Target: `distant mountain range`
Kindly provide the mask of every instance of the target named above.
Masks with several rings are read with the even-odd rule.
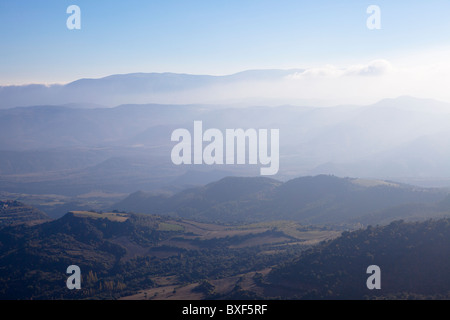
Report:
[[[251,70],[229,75],[221,76],[197,75],[170,73],[140,73],[113,75],[97,79],[82,79],[66,84],[44,85],[36,84],[17,86],[6,86],[0,87],[0,109],[22,106],[39,105],[67,105],[88,108],[97,107],[101,105],[111,107],[121,104],[158,102],[169,103],[185,103],[193,98],[192,94],[197,93],[196,101],[209,90],[221,88],[228,90],[230,86],[246,83],[254,83],[264,81],[278,81],[291,74],[302,71],[298,69],[290,70]],[[175,98],[181,96],[185,101]]]
[[[383,224],[400,219],[423,219],[450,213],[450,207],[444,202],[448,194],[445,190],[420,188],[387,181],[365,180],[322,175],[313,177],[303,177],[290,180],[284,183],[273,179],[260,177],[251,178],[229,177],[202,187],[191,188],[172,195],[157,195],[140,192],[135,193],[113,206],[114,209],[144,213],[173,215],[173,216],[210,222],[227,223],[251,223],[264,221],[285,220],[297,221],[303,224],[331,224],[336,225],[365,224]]]
[[[280,130],[280,170],[275,178],[284,181],[297,176],[327,174],[343,176],[386,179],[428,186],[450,186],[450,131],[450,105],[432,100],[402,97],[395,99],[387,99],[369,106],[339,106],[324,108],[292,106],[239,108],[213,105],[123,105],[113,108],[86,109],[77,107],[39,106],[0,110],[0,191],[36,193],[58,193],[73,195],[98,190],[131,193],[136,191],[186,187],[210,182],[226,176],[259,176],[259,166],[202,165],[176,166],[170,161],[170,151],[175,144],[170,140],[171,134],[177,127],[192,130],[194,120],[202,120],[205,129],[263,128]],[[189,176],[191,181],[184,179]]]

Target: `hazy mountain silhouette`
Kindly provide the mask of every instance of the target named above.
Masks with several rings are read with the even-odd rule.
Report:
[[[417,206],[434,204],[443,199],[448,194],[444,191],[426,189],[395,183],[380,181],[363,181],[355,179],[321,175],[319,176],[297,178],[283,183],[273,179],[259,177],[255,178],[229,177],[202,187],[198,187],[179,192],[174,195],[158,195],[141,192],[135,193],[122,201],[114,205],[114,209],[146,213],[161,214],[169,214],[185,218],[217,222],[253,222],[281,220],[292,220],[307,224],[319,224],[368,223],[367,215],[393,207],[407,204]],[[372,215],[370,222],[376,224],[386,221],[386,217],[382,215]],[[437,212],[424,210],[421,217],[427,217]]]
[[[0,110],[0,190],[8,191],[12,188],[19,193],[21,188],[31,193],[40,188],[50,193],[79,194],[101,189],[130,193],[139,190],[152,190],[174,183],[176,188],[189,185],[181,177],[190,171],[204,172],[223,171],[224,175],[241,176],[259,175],[259,166],[174,166],[170,159],[170,152],[175,143],[170,140],[171,134],[177,128],[193,129],[193,121],[202,120],[204,129],[213,128],[223,130],[237,128],[280,129],[280,170],[276,178],[286,180],[297,176],[327,174],[345,176],[387,179],[416,183],[439,180],[440,185],[449,185],[450,137],[448,126],[450,122],[450,105],[439,101],[401,97],[396,99],[387,99],[369,106],[339,106],[323,108],[288,106],[236,108],[212,105],[163,105],[157,104],[135,105],[129,104],[111,108],[88,109],[53,106],[38,106]],[[256,72],[249,72],[235,77],[251,77]],[[120,81],[120,77],[108,81]],[[209,182],[214,179],[210,179],[197,182]]]
[[[245,82],[274,81],[279,80],[288,75],[302,70],[292,69],[294,70],[250,70],[230,75],[221,76],[199,75],[168,73],[137,73],[113,75],[97,79],[80,79],[64,85],[41,85],[37,84],[18,86],[6,86],[0,87],[0,109],[21,106],[55,104],[59,105],[70,104],[88,108],[96,105],[103,105],[111,107],[126,103],[146,103],[194,90],[199,90],[206,93],[211,87],[224,86]]]

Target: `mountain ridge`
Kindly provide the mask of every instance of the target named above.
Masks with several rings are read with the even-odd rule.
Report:
[[[319,175],[317,176],[301,177],[283,182],[268,178],[254,177],[228,177],[201,187],[195,187],[170,195],[147,195],[141,192],[133,194],[113,206],[114,209],[147,213],[172,215],[180,217],[208,222],[237,223],[243,223],[280,220],[290,220],[297,221],[303,224],[356,224],[361,222],[363,217],[376,212],[397,206],[409,204],[436,204],[447,196],[447,191],[421,188],[390,182],[378,182],[370,184],[353,178],[341,178],[330,175]],[[379,215],[373,215],[371,221],[384,221],[386,217]]]
[[[0,86],[0,109],[39,104],[92,104],[105,105],[110,107],[118,105],[117,101],[124,103],[148,103],[159,98],[159,94],[168,93],[183,92],[196,89],[242,82],[258,82],[264,80],[277,80],[302,69],[257,69],[243,71],[228,75],[201,75],[169,72],[159,73],[138,73],[118,74],[95,78],[83,78],[64,84],[43,85],[39,84]]]

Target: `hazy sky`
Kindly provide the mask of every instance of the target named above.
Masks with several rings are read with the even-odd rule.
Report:
[[[229,74],[249,69],[284,68],[312,68],[310,74],[337,77],[351,73],[353,68],[381,68],[381,74],[394,70],[396,82],[402,77],[434,77],[436,72],[448,81],[450,33],[450,0],[415,1],[411,0],[400,1],[325,0],[311,1],[287,0],[166,0],[162,1],[46,0],[35,1],[13,0],[0,0],[0,85],[32,83],[65,83],[81,78],[95,78],[120,73],[143,72],[174,72],[200,74]],[[66,27],[67,7],[74,4],[81,8],[81,30],[70,30]],[[381,8],[381,30],[369,30],[366,25],[368,6],[373,4]],[[434,92],[438,88],[427,88]]]

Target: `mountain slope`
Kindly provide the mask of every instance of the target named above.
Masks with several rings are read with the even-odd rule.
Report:
[[[266,287],[266,294],[292,298],[309,299],[354,299],[377,298],[435,298],[448,299],[450,295],[450,275],[448,271],[450,267],[450,219],[444,219],[417,223],[394,222],[384,227],[370,228],[350,233],[346,232],[336,239],[305,252],[295,261],[279,267],[272,271],[268,278],[270,282]],[[369,276],[365,271],[369,265],[378,265],[381,270],[381,290],[369,290],[366,286],[366,281]]]
[[[394,183],[382,181],[367,181],[323,175],[312,177],[303,177],[290,180],[284,183],[268,178],[244,178],[230,177],[205,186],[186,190],[171,196],[166,195],[162,196],[148,195],[141,193],[134,194],[115,205],[113,209],[126,210],[134,210],[145,213],[170,214],[181,217],[206,221],[231,222],[255,222],[277,220],[281,219],[297,221],[308,224],[331,224],[358,223],[361,217],[377,211],[404,204],[430,204],[440,201],[445,198],[447,192],[420,188]]]
[[[4,201],[0,201],[0,228],[6,226],[24,224],[37,224],[46,222],[51,219],[44,213],[35,208],[29,206],[17,201],[9,200]]]
[[[151,215],[141,215],[117,212],[72,211],[59,219],[33,226],[19,225],[0,228],[0,299],[46,299],[97,298],[112,299],[136,293],[136,291],[158,286],[157,279],[169,279],[175,286],[205,279],[224,277],[266,268],[300,253],[304,249],[322,240],[336,237],[340,232],[304,227],[296,223],[282,222],[241,227],[230,227]],[[79,266],[82,273],[82,290],[69,291],[65,286],[66,268],[71,265]]]

